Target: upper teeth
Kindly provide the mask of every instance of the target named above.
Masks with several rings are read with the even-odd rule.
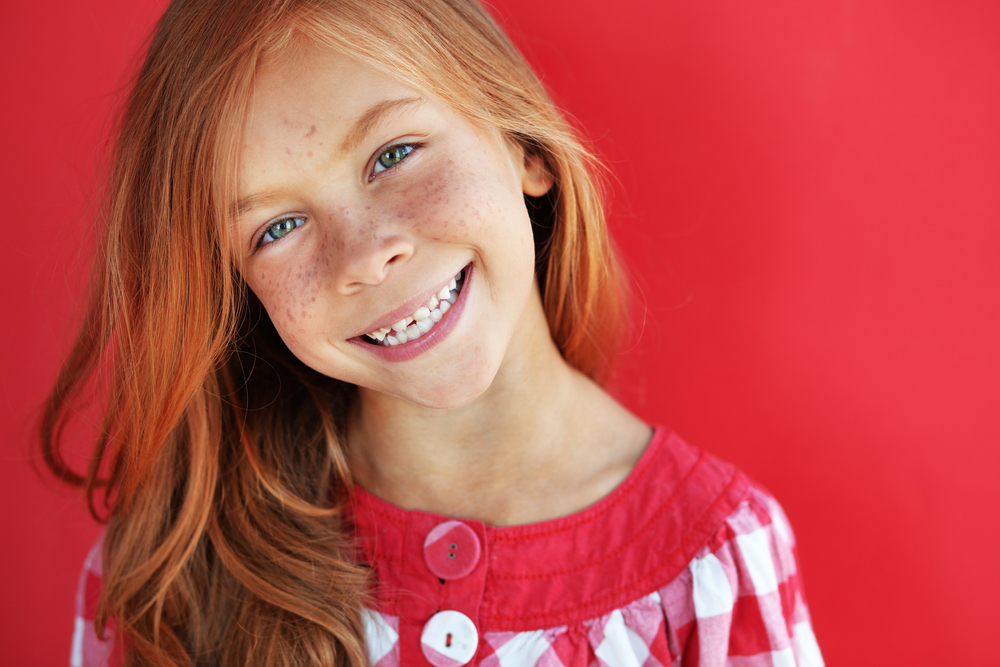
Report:
[[[462,278],[462,271],[437,293],[431,296],[426,304],[419,307],[413,313],[388,327],[384,327],[366,334],[370,338],[385,346],[401,344],[419,337],[430,330],[457,299],[459,291],[458,283]]]

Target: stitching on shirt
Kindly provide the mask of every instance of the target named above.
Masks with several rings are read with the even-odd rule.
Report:
[[[366,560],[373,562],[381,560],[400,565],[405,563],[402,558],[395,558],[386,554],[384,549],[380,549],[379,538],[379,534],[377,529],[369,540],[361,539],[357,539],[356,543],[361,552],[366,556]],[[378,514],[384,516],[392,522],[400,524],[395,518],[379,510],[371,503],[367,503],[361,509],[370,514]],[[352,520],[355,524],[355,535],[357,532],[357,520],[359,513],[356,503],[352,510]]]
[[[624,591],[629,590],[638,586],[645,581],[655,576],[670,564],[695,537],[717,508],[729,494],[738,481],[743,479],[742,474],[736,474],[724,491],[683,540],[679,546],[667,557],[662,565],[646,575],[625,586],[602,597],[576,606],[539,614],[520,616],[509,616],[491,615],[489,618],[507,620],[529,620],[573,612],[590,607],[597,606],[609,599],[618,596]],[[721,520],[725,522],[725,517]]]
[[[538,614],[518,616],[505,616],[492,614],[487,617],[491,620],[514,621],[522,621],[538,619],[565,614],[600,605],[606,601],[619,595],[623,592],[637,587],[647,580],[654,577],[661,571],[671,564],[690,542],[694,540],[696,535],[699,535],[704,524],[708,522],[722,502],[726,500],[738,482],[743,482],[745,478],[741,473],[737,473],[717,499],[683,540],[679,546],[667,557],[662,565],[646,575],[625,586],[598,599],[589,601],[576,606]],[[727,518],[723,517],[722,522]]]
[[[625,499],[632,487],[636,485],[651,470],[653,458],[645,463],[646,464],[640,475],[631,479],[627,486],[623,485],[615,489],[620,492],[617,497],[594,513],[563,525],[557,528],[516,536],[505,536],[501,533],[496,533],[491,536],[493,542],[510,542],[525,541],[550,536],[554,534],[567,531],[594,520],[608,512]],[[699,451],[699,457],[685,477],[685,481],[696,468],[701,464],[705,457],[705,452]],[[657,456],[661,456],[662,452],[657,452]]]
[[[396,524],[405,526],[407,522],[404,518],[394,516],[394,515],[379,508],[373,502],[366,502],[367,507],[371,512],[379,515],[387,519]]]
[[[405,559],[401,558],[398,558],[386,555],[384,553],[380,553],[375,556],[374,560],[378,561],[382,561],[398,565],[405,565],[406,563]]]
[[[492,579],[503,580],[528,580],[541,579],[573,573],[601,564],[619,555],[642,537],[649,527],[659,519],[663,513],[670,509],[677,497],[686,486],[704,459],[704,452],[667,500],[642,528],[636,531],[633,537],[614,551],[604,557],[576,567],[536,574],[527,574],[507,575],[491,574]]]

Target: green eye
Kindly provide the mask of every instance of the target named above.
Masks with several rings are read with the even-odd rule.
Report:
[[[391,147],[382,152],[377,158],[373,170],[373,175],[394,167],[402,161],[414,150],[415,146],[410,144],[404,144]]]
[[[267,244],[284,237],[306,222],[306,218],[302,217],[287,217],[277,221],[267,228],[261,238],[259,245]]]

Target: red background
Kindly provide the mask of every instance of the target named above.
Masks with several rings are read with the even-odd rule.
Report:
[[[830,665],[997,665],[1000,525],[1000,413],[1000,261],[1000,4],[990,0],[639,1],[497,0],[495,10],[565,107],[586,129],[614,170],[613,229],[637,284],[635,333],[622,360],[616,391],[640,416],[672,426],[687,439],[740,465],[781,499],[797,531],[816,635]],[[8,0],[0,5],[0,121],[4,303],[0,343],[1,642],[4,665],[62,665],[68,661],[75,579],[96,530],[77,495],[33,473],[28,434],[37,408],[71,337],[90,232],[88,214],[98,144],[127,63],[163,4],[153,0]]]

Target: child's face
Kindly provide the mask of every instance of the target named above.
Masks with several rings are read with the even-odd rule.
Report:
[[[315,49],[261,71],[240,155],[240,209],[233,238],[244,278],[263,304],[288,347],[302,362],[327,375],[431,407],[456,407],[479,395],[492,382],[528,304],[533,304],[534,246],[523,194],[541,195],[552,183],[536,162],[526,165],[520,149],[501,138],[499,132],[480,129],[433,98],[335,53]],[[457,292],[440,291],[465,270]],[[400,335],[392,326],[417,316]],[[385,346],[364,335],[371,333],[397,345]]]

